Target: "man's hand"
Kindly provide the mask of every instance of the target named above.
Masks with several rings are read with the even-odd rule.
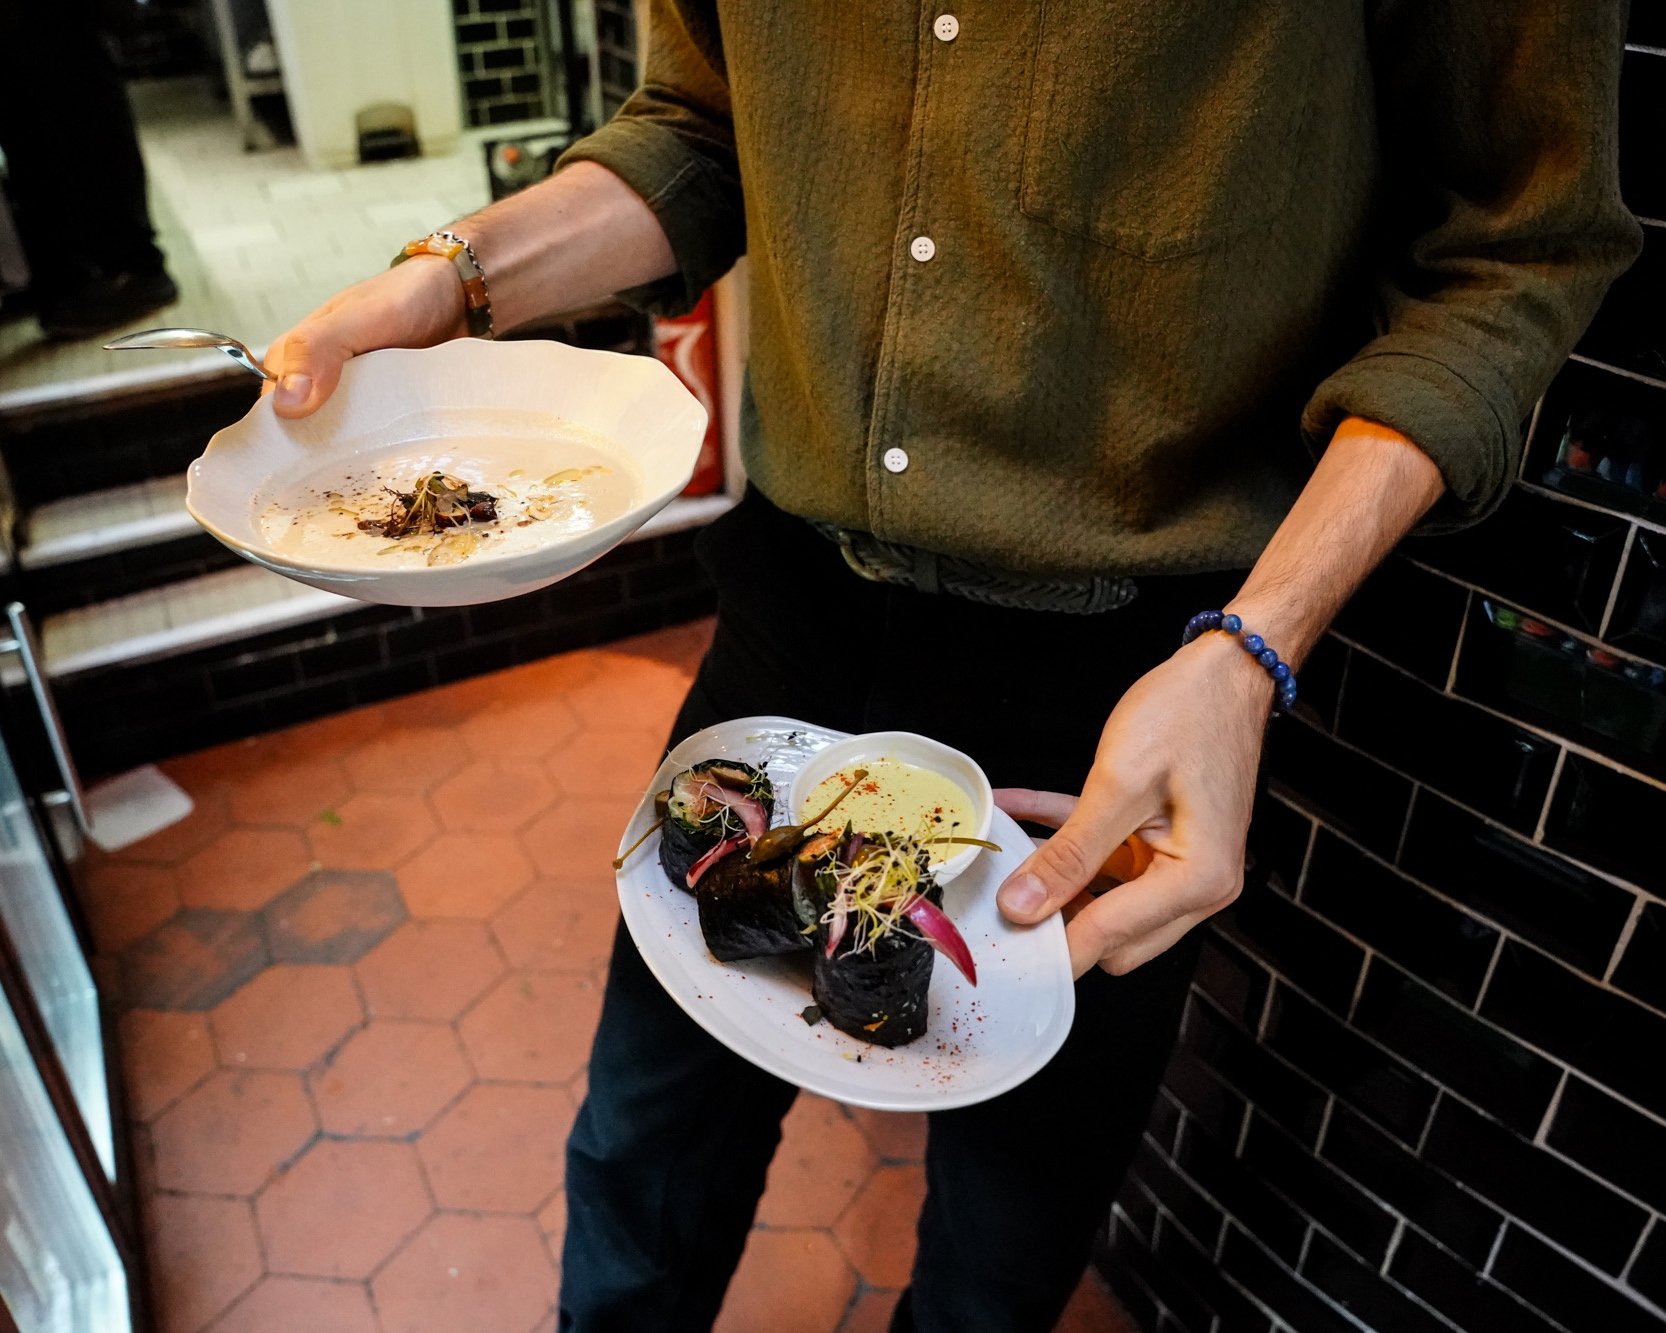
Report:
[[[623,291],[663,278],[677,269],[668,239],[652,210],[624,181],[596,163],[580,162],[451,226],[470,240],[487,275],[494,325],[500,333],[545,315],[583,309]],[[272,343],[264,362],[278,379],[272,403],[279,416],[302,417],[316,410],[334,392],[344,363],[354,355],[385,347],[425,347],[466,334],[462,285],[455,265],[439,257],[419,256],[342,291]]]
[[[1270,678],[1232,638],[1209,633],[1137,681],[1111,713],[1081,797],[1016,789],[997,792],[997,803],[1010,815],[1058,829],[1001,888],[998,901],[1009,919],[1030,924],[1064,908],[1074,976],[1080,976],[1096,963],[1109,972],[1123,974],[1167,949],[1191,928],[1235,899],[1242,884],[1245,844],[1264,729],[1273,694]],[[1127,882],[1125,840],[1135,834],[1151,849],[1151,864]]]
[[[1171,946],[1188,930],[1234,900],[1242,884],[1245,845],[1265,724],[1274,692],[1270,678],[1232,635],[1207,632],[1135,683],[1110,715],[1080,799],[1054,793],[1004,792],[1002,806],[1008,813],[1059,829],[999,890],[1000,907],[1011,920],[1030,924],[1074,903],[1068,928],[1074,972],[1079,977],[1096,962],[1112,973],[1125,973]],[[1226,606],[1296,670],[1347,598],[1441,495],[1445,485],[1437,466],[1407,437],[1379,423],[1350,417],[1341,423],[1307,484],[1236,597]],[[1074,902],[1097,879],[1123,840],[1136,832],[1155,855],[1143,873],[1085,903]]]
[[[466,333],[462,285],[452,262],[436,257],[419,257],[358,283],[337,294],[272,343],[264,359],[268,370],[279,378],[272,391],[274,410],[282,417],[303,417],[317,409],[334,391],[346,360],[363,352],[388,347],[424,348]]]

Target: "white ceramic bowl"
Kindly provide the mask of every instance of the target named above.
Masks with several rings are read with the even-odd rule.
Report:
[[[367,601],[399,605],[451,606],[499,600],[544,587],[580,569],[612,548],[678,495],[693,474],[708,414],[670,370],[655,359],[534,341],[497,343],[464,338],[423,350],[387,349],[349,360],[337,391],[317,413],[300,421],[279,418],[265,395],[243,419],[215,435],[188,473],[188,510],[206,530],[243,557],[292,579]],[[331,477],[373,477],[407,490],[417,477],[438,469],[492,492],[512,474],[538,479],[565,467],[565,459],[581,448],[630,481],[625,511],[576,534],[553,524],[507,527],[463,560],[430,566],[402,551],[385,557],[383,538],[312,543],[304,552],[278,548],[272,536],[274,505],[309,488],[329,487]]]
[[[994,809],[991,785],[980,767],[966,754],[925,736],[903,731],[888,731],[862,734],[831,743],[806,762],[794,777],[787,802],[788,822],[797,822],[818,811],[805,808],[817,786],[838,771],[886,758],[930,770],[947,777],[967,795],[971,810],[970,822],[959,833],[988,840]],[[966,846],[935,866],[932,874],[940,884],[949,882],[971,865],[983,849]]]

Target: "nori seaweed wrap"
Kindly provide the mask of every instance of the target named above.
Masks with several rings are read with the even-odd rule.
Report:
[[[825,939],[815,955],[811,995],[827,1020],[847,1034],[891,1048],[923,1036],[929,1020],[928,995],[935,951],[923,938],[894,930],[876,941],[872,952],[854,948],[848,935],[829,958],[825,955]]]
[[[719,961],[735,961],[752,957],[804,951],[811,948],[811,938],[794,905],[791,883],[795,860],[788,855],[762,865],[749,861],[743,851],[722,858],[699,879],[696,891],[700,923],[709,950]]]
[[[824,1017],[842,1032],[891,1048],[923,1036],[929,1020],[928,995],[935,944],[917,929],[906,908],[924,902],[922,909],[953,931],[939,911],[943,891],[930,876],[925,851],[909,840],[886,834],[848,839],[838,856],[801,868],[794,885],[801,911],[817,920],[812,993]],[[865,862],[878,870],[865,881],[851,879],[851,871]]]
[[[773,785],[762,771],[737,759],[715,759],[700,762],[673,779],[660,839],[659,861],[672,885],[689,892],[688,874],[697,862],[724,841],[750,837],[744,800],[755,804],[752,817],[759,833],[766,829],[773,811]]]

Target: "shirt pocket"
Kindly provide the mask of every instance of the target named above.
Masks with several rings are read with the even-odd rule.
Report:
[[[1300,150],[1311,104],[1307,91],[1318,59],[1316,22],[1304,22],[1302,0],[1044,0],[1033,58],[1032,81],[1021,168],[1020,205],[1024,213],[1061,230],[1154,262],[1194,254],[1282,215],[1291,202]]]

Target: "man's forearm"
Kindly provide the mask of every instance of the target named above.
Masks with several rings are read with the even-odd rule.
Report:
[[[1429,457],[1398,432],[1374,422],[1351,417],[1341,424],[1303,491],[1229,607],[1287,661],[1298,667],[1357,587],[1442,495],[1445,487],[1439,470]]]
[[[577,162],[545,181],[498,202],[456,224],[456,231],[470,240],[486,274],[497,328],[503,331],[539,317],[587,307],[623,291],[675,273],[677,265],[663,229],[642,198],[612,172],[593,162]]]

